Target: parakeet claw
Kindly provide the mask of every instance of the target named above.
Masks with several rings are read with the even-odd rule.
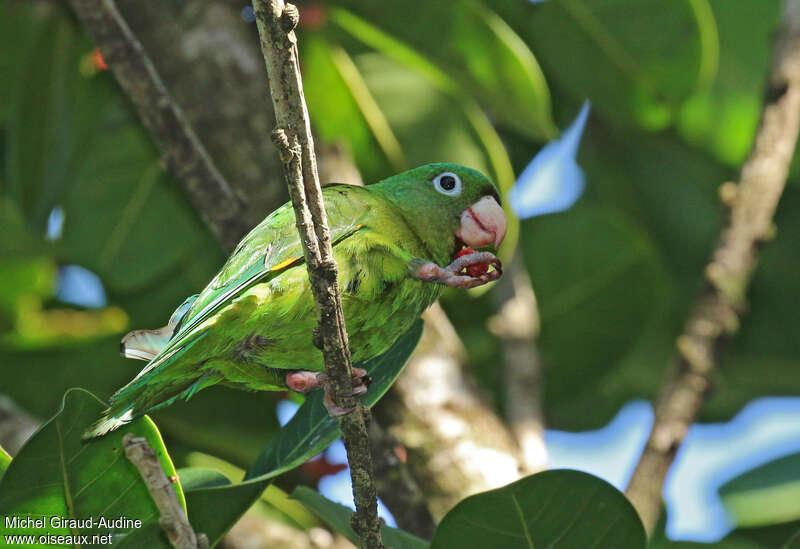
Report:
[[[335,404],[333,400],[333,390],[326,374],[322,373],[306,371],[296,371],[286,375],[286,383],[288,388],[294,391],[304,393],[316,388],[321,387],[325,390],[325,396],[323,403],[332,417],[338,417],[350,413],[352,409],[341,407]],[[349,396],[360,396],[366,393],[372,380],[365,370],[361,368],[353,368],[353,391]]]
[[[493,254],[489,252],[476,252],[456,258],[451,264],[444,268],[432,262],[423,262],[412,275],[421,280],[440,283],[450,287],[459,288],[473,288],[498,279],[502,274],[502,265],[499,259]],[[467,267],[478,264],[491,265],[494,269],[479,276],[472,276],[460,273]]]

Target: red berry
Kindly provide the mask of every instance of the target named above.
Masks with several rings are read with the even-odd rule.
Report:
[[[302,466],[303,471],[310,477],[314,479],[318,479],[326,475],[331,475],[347,468],[347,465],[343,463],[330,463],[323,454],[305,462]]]
[[[95,69],[99,71],[107,70],[108,68],[103,56],[99,49],[95,48],[92,53],[91,56],[92,63]]]
[[[464,247],[458,252],[456,257],[462,257],[462,256],[471,254],[475,253],[475,250],[470,247]]]
[[[480,277],[488,272],[489,266],[487,263],[480,263],[465,267],[466,272],[469,276],[476,277]],[[457,258],[462,256],[471,254],[476,253],[475,250],[470,247],[463,247],[457,254]]]
[[[327,16],[325,6],[311,2],[313,3],[302,4],[300,7],[300,15],[299,26],[308,30],[315,30],[324,26],[326,22]]]

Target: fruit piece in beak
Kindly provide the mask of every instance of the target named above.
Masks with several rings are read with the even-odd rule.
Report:
[[[467,246],[478,248],[493,244],[495,248],[499,247],[505,236],[507,223],[504,211],[493,197],[485,196],[462,212],[460,218],[461,224],[455,235]]]

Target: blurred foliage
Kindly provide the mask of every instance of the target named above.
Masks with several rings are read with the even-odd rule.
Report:
[[[5,449],[0,446],[0,480],[1,480],[11,461],[11,457]]]
[[[647,549],[800,549],[800,522],[791,522],[755,528],[751,527],[739,527],[718,542],[707,543],[680,541],[671,541],[666,538],[664,531],[664,516],[659,525],[651,537]]]
[[[0,483],[0,511],[4,516],[47,517],[43,528],[10,527],[5,521],[0,527],[2,534],[47,535],[112,535],[115,544],[124,545],[131,534],[144,544],[138,547],[169,546],[158,524],[158,510],[138,470],[125,456],[122,438],[128,432],[138,437],[143,437],[154,451],[167,477],[175,475],[175,470],[157,429],[149,418],[143,417],[130,424],[127,429],[88,443],[81,442],[81,434],[104,408],[103,403],[85,390],[73,389],[64,394],[61,410],[34,434],[11,462]],[[95,524],[101,517],[111,520],[121,517],[142,520],[141,528],[135,528],[128,525],[109,527]],[[91,519],[89,526],[66,527],[55,524],[48,517],[85,521]],[[180,482],[175,482],[174,486],[179,502],[186,508]],[[109,494],[119,495],[110,501]]]
[[[543,405],[550,428],[577,430],[600,428],[629,398],[654,397],[671,358],[674,344],[723,220],[716,188],[734,177],[750,146],[757,122],[779,0],[571,0],[491,2],[475,0],[373,2],[334,0],[305,4],[299,31],[306,94],[316,131],[321,141],[346,143],[367,183],[409,167],[440,159],[465,164],[490,174],[506,192],[515,176],[588,98],[594,107],[577,157],[587,176],[586,193],[570,211],[525,221],[519,227],[519,248],[534,285],[543,323],[538,343],[545,366]],[[26,409],[44,418],[57,409],[66,388],[79,385],[105,397],[132,377],[142,365],[118,358],[118,340],[126,329],[161,326],[178,303],[204,286],[225,257],[175,184],[159,169],[158,154],[108,73],[91,68],[92,43],[59,3],[0,2],[0,91],[0,373],[0,387]],[[799,278],[800,186],[793,177],[776,214],[777,236],[766,248],[752,287],[747,318],[724,352],[717,383],[702,418],[725,421],[756,395],[800,394]],[[272,405],[279,395],[242,393],[216,388],[154,415],[165,435],[184,454],[198,449],[246,468],[278,429]],[[442,301],[468,349],[471,368],[498,408],[503,408],[499,342],[485,327],[495,308],[492,295],[448,292]],[[88,268],[102,279],[110,305],[103,309],[77,309],[55,299],[59,267],[70,263]],[[742,528],[716,547],[773,547]],[[56,205],[64,211],[63,236],[47,239],[47,218]],[[515,250],[514,221],[502,253],[509,258]]]
[[[65,10],[48,4],[0,3],[3,74],[13,75],[4,89],[0,167],[0,277],[0,362],[16,366],[0,369],[0,386],[25,409],[44,418],[53,413],[67,387],[82,386],[105,398],[129,380],[142,366],[119,358],[119,338],[129,328],[162,326],[176,305],[207,283],[224,258],[215,241],[173,183],[159,171],[157,152],[108,73],[81,70],[94,46]],[[266,404],[275,397],[210,390],[188,405],[169,409],[157,415],[166,433],[245,465],[256,455],[262,440],[278,427],[273,413]],[[58,265],[77,264],[92,270],[102,279],[111,306],[104,310],[75,310],[53,300]],[[63,237],[53,241],[46,239],[47,218],[56,205],[64,211]]]
[[[793,454],[767,463],[747,472],[723,485],[719,490],[720,497],[729,515],[736,525],[743,527],[754,527],[800,520],[800,454]]]

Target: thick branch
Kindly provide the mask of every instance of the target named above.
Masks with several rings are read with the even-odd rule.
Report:
[[[800,0],[787,0],[784,5],[783,27],[776,43],[773,66],[761,120],[752,151],[742,169],[739,184],[727,183],[721,188],[721,195],[730,213],[711,261],[705,271],[707,285],[694,307],[678,340],[674,372],[662,391],[656,406],[656,418],[651,434],[627,491],[649,531],[655,526],[660,511],[662,485],[679,446],[699,411],[710,383],[716,360],[715,346],[723,336],[736,330],[743,312],[746,292],[757,263],[759,247],[772,235],[773,215],[785,185],[800,126]]]
[[[215,166],[178,106],[172,99],[143,48],[118,11],[113,0],[70,0],[70,4],[93,37],[117,80],[133,102],[139,115],[161,151],[164,165],[184,188],[203,219],[216,235],[226,249],[231,249],[249,228],[243,203],[237,198]]]
[[[407,450],[409,470],[421,488],[433,517],[440,518],[458,502],[469,495],[499,487],[519,479],[523,467],[520,461],[519,450],[510,431],[487,403],[465,370],[465,351],[447,316],[437,304],[424,313],[425,325],[421,341],[405,368],[403,374],[375,410],[376,416],[391,435],[399,440]]]
[[[506,415],[510,429],[520,448],[523,468],[529,474],[541,471],[547,467],[547,451],[544,441],[545,426],[541,400],[541,363],[536,344],[539,322],[538,309],[530,278],[521,263],[521,258],[518,253],[512,261],[504,277],[498,282],[496,295],[500,300],[498,314],[490,319],[489,328],[502,341],[503,359],[503,383],[506,393]]]
[[[135,437],[129,433],[123,437],[124,450],[127,457],[136,467],[140,473],[160,513],[159,523],[166,533],[171,544],[177,549],[208,549],[209,541],[204,534],[196,534],[189,523],[187,516],[177,497],[174,486],[167,477],[162,468],[155,453],[144,438]]]
[[[362,548],[382,548],[376,491],[373,479],[373,466],[366,426],[367,412],[351,394],[353,390],[349,347],[337,281],[337,273],[317,170],[309,118],[303,93],[294,28],[299,19],[297,8],[280,0],[253,0],[261,44],[266,64],[277,125],[273,137],[279,149],[302,243],[319,320],[315,341],[322,349],[326,371],[332,385],[334,402],[341,407],[355,411],[340,418],[340,424],[350,466],[356,510],[353,525],[360,537]]]
[[[424,539],[432,539],[436,526],[424,495],[406,463],[407,451],[400,441],[385,431],[374,418],[369,425],[369,433],[375,459],[375,475],[377,490],[382,500],[392,513],[399,527]]]
[[[248,216],[241,224],[244,231],[260,222],[266,214],[288,200],[277,150],[266,136],[274,125],[274,112],[263,103],[263,94],[268,85],[267,76],[259,46],[253,40],[255,24],[244,24],[241,14],[242,3],[214,0],[160,0],[156,2],[143,2],[139,0],[116,0],[118,9],[145,50],[149,53],[155,69],[236,196],[244,201]]]

